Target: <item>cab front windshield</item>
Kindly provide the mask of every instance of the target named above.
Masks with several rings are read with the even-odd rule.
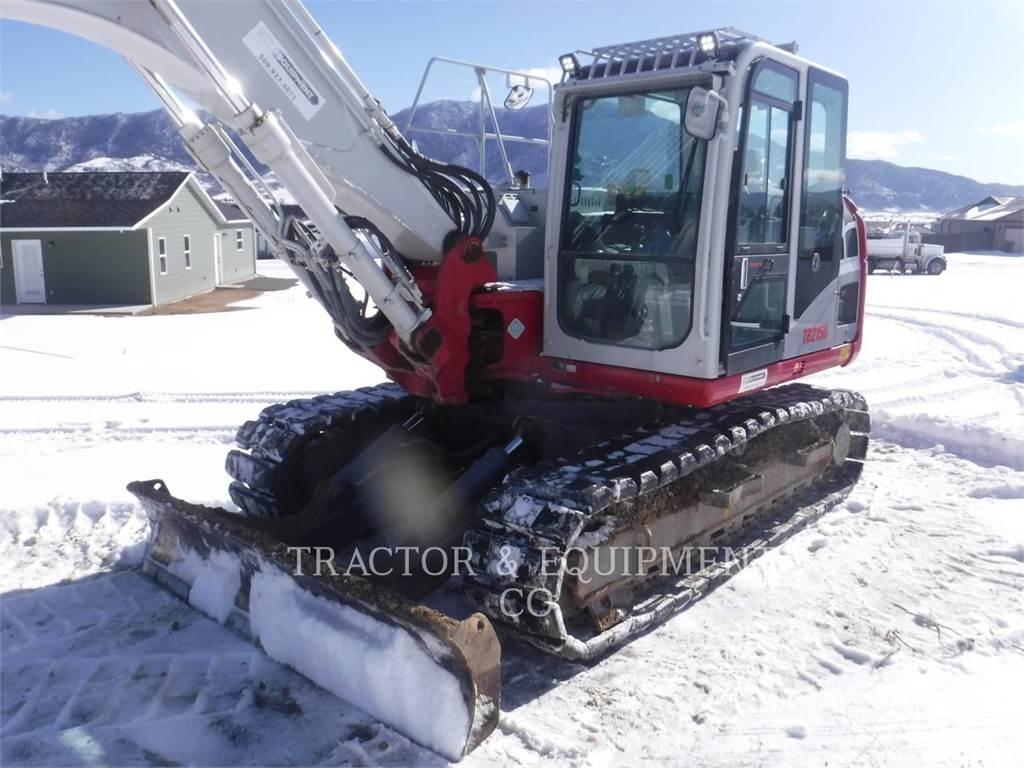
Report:
[[[706,142],[686,133],[683,119],[689,88],[582,99],[578,105],[570,161],[559,269],[559,317],[563,330],[570,335],[599,342],[651,349],[664,349],[680,345],[690,329],[696,247],[704,176]]]

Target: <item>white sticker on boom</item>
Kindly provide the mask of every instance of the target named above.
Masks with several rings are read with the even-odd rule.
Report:
[[[296,64],[290,55],[263,22],[259,22],[243,39],[244,43],[254,55],[271,78],[307,121],[313,118],[323,105],[323,99]]]
[[[738,392],[743,393],[764,386],[768,378],[768,372],[766,368],[746,373],[741,376]]]

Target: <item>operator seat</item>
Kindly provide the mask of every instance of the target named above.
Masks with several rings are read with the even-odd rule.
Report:
[[[648,289],[647,281],[629,264],[612,263],[607,268],[590,270],[585,283],[575,279],[568,287],[566,298],[569,302],[569,319],[573,331],[589,338],[611,341],[621,341],[636,336],[642,328],[645,315],[645,299]]]

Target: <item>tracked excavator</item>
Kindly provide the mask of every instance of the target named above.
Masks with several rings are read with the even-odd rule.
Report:
[[[427,157],[398,128],[299,0],[200,1],[4,0],[0,14],[80,35],[122,53],[165,106],[194,160],[227,190],[325,311],[342,346],[379,366],[390,383],[273,405],[241,426],[226,463],[235,510],[207,508],[175,498],[161,480],[130,483],[153,523],[144,570],[207,614],[250,637],[271,655],[423,745],[458,760],[494,729],[499,712],[500,633],[572,659],[595,659],[685,607],[840,501],[856,482],[865,458],[870,419],[861,395],[794,382],[854,360],[863,336],[866,250],[864,223],[843,191],[848,83],[843,77],[798,55],[796,44],[776,45],[731,27],[578,51],[560,57],[561,79],[549,91],[547,191],[513,170],[505,144],[540,139],[502,135],[482,66],[470,67],[481,83],[480,169],[470,169]],[[534,73],[503,71],[509,92],[502,108],[516,109],[549,84]],[[305,215],[289,217],[267,189],[260,163],[289,191]],[[483,160],[487,144],[499,148],[500,181]],[[401,57],[381,42],[381,63]]]

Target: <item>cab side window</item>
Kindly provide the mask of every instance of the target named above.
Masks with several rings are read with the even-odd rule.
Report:
[[[746,138],[741,159],[740,191],[737,218],[737,244],[784,244],[788,241],[789,175],[792,164],[793,125],[792,114],[797,92],[797,73],[774,62],[765,61],[760,64],[753,75],[746,128]]]
[[[800,210],[800,236],[794,313],[799,318],[814,299],[835,278],[843,251],[843,231],[844,213],[842,194],[844,183],[846,118],[846,83],[832,76],[812,69],[808,84],[808,116],[806,128],[803,188]]]

